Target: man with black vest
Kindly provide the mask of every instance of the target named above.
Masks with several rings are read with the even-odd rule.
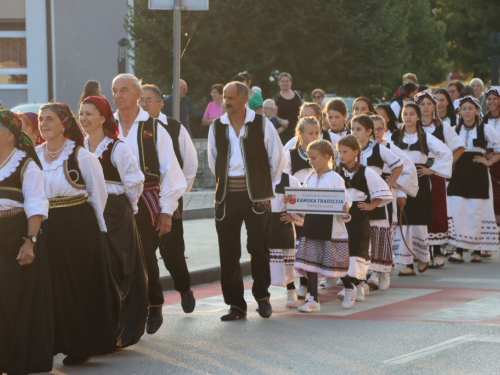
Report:
[[[270,271],[268,243],[271,217],[270,200],[274,198],[272,183],[280,178],[285,166],[285,154],[279,137],[272,123],[264,116],[257,114],[245,106],[248,100],[248,89],[243,83],[231,82],[225,86],[223,93],[227,113],[213,122],[209,131],[208,152],[210,167],[216,178],[215,217],[218,236],[221,265],[221,284],[225,302],[230,308],[227,314],[221,317],[222,321],[238,320],[246,317],[247,304],[244,298],[244,287],[240,265],[241,249],[240,234],[243,221],[247,230],[247,249],[251,256],[251,268],[254,281],[252,292],[259,305],[259,314],[264,318],[269,318],[273,312],[269,301]]]
[[[158,330],[163,322],[162,307],[164,301],[156,255],[156,251],[159,246],[161,237],[171,231],[173,216],[178,207],[178,201],[187,188],[187,184],[174,152],[173,143],[167,131],[153,118],[137,104],[142,94],[140,81],[133,74],[120,74],[113,80],[112,89],[114,102],[116,109],[115,118],[119,124],[119,138],[129,147],[137,161],[138,165],[145,177],[144,189],[138,204],[138,212],[135,217],[143,248],[148,274],[149,298],[149,311],[146,329],[147,333],[152,334]]]
[[[197,153],[193,143],[187,130],[180,122],[160,112],[164,104],[161,99],[161,91],[156,85],[146,84],[142,86],[142,95],[139,101],[140,106],[152,117],[158,119],[160,124],[166,129],[172,140],[175,154],[184,174],[187,184],[187,191],[191,190],[196,175],[198,164]],[[183,235],[183,226],[182,217],[183,201],[181,196],[179,202],[179,206],[172,218],[172,228],[171,232],[166,234],[161,237],[160,246],[160,253],[163,259],[164,263],[172,278],[175,290],[179,292],[181,296],[181,305],[185,313],[190,313],[194,311],[195,305],[195,300],[190,283],[190,277],[185,258],[185,245]]]

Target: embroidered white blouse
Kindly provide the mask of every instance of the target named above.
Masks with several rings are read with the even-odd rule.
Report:
[[[106,187],[108,195],[118,195],[125,194],[130,202],[133,209],[134,213],[138,212],[137,204],[143,191],[144,175],[139,169],[136,159],[125,143],[119,142],[114,148],[111,154],[111,162],[117,169],[122,182],[120,183],[110,181],[106,181]],[[97,147],[94,154],[98,159],[102,158],[103,152],[107,149],[109,144],[113,142],[112,138],[106,137],[104,139]],[[89,149],[88,138],[85,138],[84,145],[87,151]]]
[[[44,171],[42,171],[46,198],[69,197],[83,194],[88,197],[88,202],[93,208],[100,228],[103,233],[107,231],[103,215],[107,200],[107,191],[102,168],[97,158],[91,153],[83,148],[79,149],[77,157],[78,166],[82,174],[85,186],[85,189],[81,190],[71,185],[67,180],[64,169],[64,162],[72,155],[75,150],[75,142],[67,139],[66,138],[64,148],[58,157],[53,161],[49,163],[45,160],[44,152],[45,144],[38,146],[36,150]]]
[[[453,152],[459,148],[465,148],[465,144],[463,140],[458,136],[454,128],[450,126],[448,122],[442,121],[443,133],[445,143],[452,152]],[[433,134],[436,129],[434,122],[430,126],[423,127],[424,131],[428,134]],[[431,151],[428,156],[431,158],[435,158]]]
[[[381,176],[384,170],[384,167],[387,167],[391,172],[396,168],[403,166],[403,163],[399,157],[394,154],[391,150],[386,147],[379,145],[380,152],[380,156],[385,165],[382,169],[377,166],[367,166],[368,158],[372,156],[373,152],[373,149],[378,143],[372,139],[367,149],[362,151],[361,163],[369,168],[373,170],[380,176]]]
[[[459,136],[467,146],[465,152],[479,152],[484,154],[487,151],[483,148],[479,147],[475,147],[472,140],[477,139],[477,126],[470,130],[467,130],[465,126],[462,126],[460,132]],[[485,137],[488,147],[493,149],[495,153],[500,153],[500,134],[491,126],[484,126],[484,133]],[[455,130],[455,126],[453,129]]]
[[[276,181],[281,175],[285,167],[285,154],[278,134],[269,119],[265,118],[264,142],[268,157],[272,181]],[[221,123],[228,126],[229,132],[230,154],[228,176],[245,176],[246,172],[241,147],[241,138],[245,136],[247,127],[245,126],[242,127],[239,135],[237,135],[232,127],[227,113],[220,118]],[[214,175],[217,155],[217,150],[215,142],[215,138],[213,125],[212,124],[209,131],[208,146],[208,151],[209,165]],[[245,125],[255,119],[255,112],[246,107]]]
[[[431,134],[426,134],[428,149],[429,147],[429,154],[434,155],[434,164],[429,169],[433,170],[435,174],[441,177],[447,178],[451,178],[451,173],[453,157],[451,150],[442,142]],[[419,150],[411,151],[408,146],[407,150],[402,150],[414,164],[425,164],[429,157]],[[406,143],[409,146],[418,142],[418,134],[416,133],[410,134],[405,132],[402,142]],[[391,149],[394,142],[391,141]]]
[[[158,123],[157,130],[157,141],[156,146],[160,167],[160,182],[161,188],[159,196],[159,201],[161,208],[161,213],[166,213],[172,215],[178,207],[178,201],[185,192],[187,188],[187,184],[186,180],[175,155],[171,138],[167,131]],[[137,139],[137,135],[139,123],[148,120],[149,114],[143,110],[140,106],[138,106],[139,112],[131,128],[126,136],[124,136],[123,129],[119,123],[119,137],[129,148],[136,159],[138,167],[140,168],[139,161],[139,149]],[[115,119],[119,122],[119,114],[117,110],[114,115]]]
[[[0,211],[4,211],[16,208],[24,208],[27,218],[38,215],[42,216],[42,221],[48,218],[49,202],[45,195],[42,172],[38,166],[34,161],[30,161],[24,170],[22,186],[22,192],[24,199],[24,203],[8,199],[0,199]],[[0,169],[0,181],[4,180],[12,175],[20,165],[20,161],[26,156],[26,153],[17,149],[5,166]]]
[[[402,197],[406,198],[408,194],[413,197],[417,195],[419,187],[418,184],[418,177],[416,168],[414,164],[407,156],[405,152],[398,147],[393,144],[390,144],[390,151],[395,155],[400,158],[403,163],[403,171],[395,183],[402,187],[397,190],[397,198]],[[384,173],[390,173],[390,170],[384,165]],[[380,146],[385,148],[386,142]]]
[[[377,207],[381,207],[386,205],[393,200],[393,196],[391,191],[385,181],[373,170],[369,168],[365,168],[365,176],[369,193],[370,193],[370,200],[381,199],[381,201]],[[368,197],[365,193],[359,190],[352,188],[346,189],[346,196],[349,196],[352,202],[365,201]]]
[[[496,131],[500,133],[500,118],[494,119],[490,118],[486,124],[484,125],[493,127]],[[493,148],[492,145],[488,144],[488,148]]]
[[[299,170],[292,175],[292,170],[291,157],[290,150],[286,152],[285,158],[286,160],[284,172],[298,179],[299,182],[302,183],[304,182],[306,177],[313,172],[313,168],[312,167]],[[305,160],[308,161],[307,157],[306,157],[299,152],[299,156]]]
[[[295,148],[296,143],[297,141],[297,137],[293,137],[291,140],[286,143],[284,147],[284,151],[286,152],[294,148]],[[328,132],[331,141],[334,148],[335,150],[335,147],[338,142],[341,138],[341,136],[337,134],[330,132]],[[320,134],[320,139],[323,139],[323,133]]]

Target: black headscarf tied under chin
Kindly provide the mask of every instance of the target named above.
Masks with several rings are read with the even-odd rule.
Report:
[[[14,113],[9,110],[0,110],[0,121],[14,136],[14,146],[18,149],[23,151],[31,158],[32,158],[39,167],[42,168],[41,163],[34,148],[31,140],[22,130],[22,121],[18,115]]]

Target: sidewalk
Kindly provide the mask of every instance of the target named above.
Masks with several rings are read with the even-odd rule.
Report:
[[[219,281],[220,267],[218,240],[215,226],[214,211],[214,190],[207,190],[188,193],[184,195],[184,219],[183,223],[184,229],[184,237],[186,249],[185,253],[188,269],[190,273],[192,286]],[[250,275],[250,256],[246,250],[246,230],[243,224],[241,233],[242,245],[242,250],[241,263],[243,276]],[[174,290],[173,282],[169,273],[165,267],[163,260],[160,257],[159,251],[157,251],[158,262],[160,269],[160,276],[162,285],[164,290]]]

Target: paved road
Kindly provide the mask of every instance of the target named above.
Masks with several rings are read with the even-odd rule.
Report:
[[[264,320],[253,311],[255,306],[250,293],[251,279],[246,282],[250,314],[246,321],[220,322],[220,316],[226,309],[221,297],[219,283],[195,288],[198,304],[195,313],[188,315],[182,313],[177,293],[166,293],[164,312],[165,323],[157,334],[150,336],[145,335],[138,345],[111,355],[93,358],[89,363],[77,368],[62,367],[62,355],[56,356],[54,374],[270,374],[500,374],[500,260],[497,254],[480,264],[448,264],[441,270],[431,270],[412,278],[397,278],[397,270],[393,270],[391,290],[373,293],[362,303],[357,303],[352,310],[342,310],[335,296],[337,291],[321,291],[322,312],[315,314],[304,314],[284,307],[284,288],[271,288],[274,311],[272,319]]]

